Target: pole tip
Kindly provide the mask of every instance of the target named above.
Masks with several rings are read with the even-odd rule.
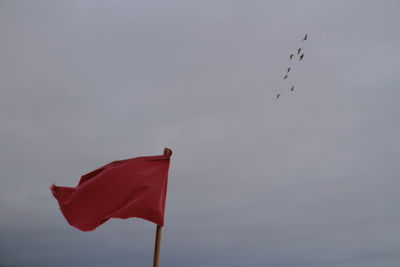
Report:
[[[163,154],[167,156],[171,156],[173,154],[172,150],[168,148],[164,148],[164,150]]]

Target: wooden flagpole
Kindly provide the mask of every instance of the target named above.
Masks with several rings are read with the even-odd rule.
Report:
[[[157,224],[156,234],[155,243],[154,258],[153,263],[153,267],[158,267],[159,262],[159,258],[160,246],[161,240],[162,226],[158,225]]]

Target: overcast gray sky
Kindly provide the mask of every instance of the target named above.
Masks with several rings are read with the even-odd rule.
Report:
[[[212,266],[353,267],[400,266],[400,140],[399,72],[400,52],[400,1],[77,1],[0,1],[0,8],[0,266],[14,267],[29,266],[151,266],[152,260],[155,225],[139,219],[110,220],[93,232],[83,233],[67,224],[49,190],[51,184],[75,187],[81,175],[113,160],[161,153],[165,145],[173,149],[160,266]],[[288,55],[301,46],[305,55],[300,65],[297,58],[289,63]],[[281,79],[290,63],[292,67],[288,80]],[[310,35],[307,42],[300,41],[306,32]],[[278,101],[274,98],[279,91],[282,95]]]

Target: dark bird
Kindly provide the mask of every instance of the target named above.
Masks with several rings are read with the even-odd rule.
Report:
[[[276,98],[279,99],[280,95],[281,94],[277,94]]]
[[[289,73],[291,69],[291,68],[290,66],[287,70],[287,73]]]
[[[299,55],[301,51],[301,48],[299,48],[297,49],[298,53]]]
[[[294,91],[294,86],[292,86],[290,90],[293,91]]]
[[[283,79],[287,79],[288,75],[286,74],[283,78]]]
[[[293,54],[290,54],[290,61],[293,57]]]
[[[301,61],[303,59],[304,55],[304,52],[300,57],[299,61]]]
[[[303,41],[306,41],[308,37],[307,33],[303,39]]]

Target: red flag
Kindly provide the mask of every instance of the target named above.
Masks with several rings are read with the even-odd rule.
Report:
[[[67,187],[60,187],[53,185],[50,188],[54,196],[58,201],[61,211],[69,224],[83,231],[91,231],[95,229],[110,218],[119,218],[124,219],[132,217],[142,218],[162,226],[164,223],[164,214],[167,188],[168,172],[172,151],[165,147],[163,155],[140,157],[112,162],[89,173],[82,176],[79,184],[75,188]]]

